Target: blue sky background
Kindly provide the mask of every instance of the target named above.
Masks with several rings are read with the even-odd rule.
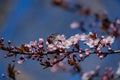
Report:
[[[4,21],[1,25],[0,30],[0,37],[4,37],[6,41],[7,40],[11,40],[13,43],[13,45],[18,45],[18,46],[23,43],[29,43],[29,41],[36,40],[40,38],[41,37],[45,39],[46,39],[46,37],[53,33],[65,34],[68,37],[77,33],[83,33],[78,30],[74,30],[70,29],[70,25],[73,21],[78,20],[79,20],[78,16],[76,16],[76,14],[71,13],[57,7],[55,7],[51,6],[51,0],[11,0],[6,12],[4,15]],[[43,70],[41,66],[35,61],[30,60],[25,62],[21,65],[17,65],[17,69],[20,69],[22,72],[22,74],[18,76],[18,79],[16,80],[79,80],[78,74],[73,76],[71,74],[62,72],[63,71],[59,71],[55,73],[50,72],[49,69]],[[84,4],[85,4],[89,5],[92,9],[94,11],[101,11],[105,9],[107,10],[110,18],[113,19],[117,16],[118,17],[120,18],[120,11],[119,9],[120,5],[120,1],[118,0],[70,0],[73,1],[80,1]],[[97,56],[93,55],[95,56],[90,57],[84,61],[85,62],[80,63],[84,70],[86,71],[92,69],[94,69],[96,65],[102,65],[102,67],[107,66],[112,66],[116,71],[118,61],[120,61],[120,56],[118,55],[111,55],[106,58],[103,60],[98,60]],[[0,74],[4,72],[5,72],[6,67],[8,62],[10,59],[4,59],[2,54],[0,52]],[[116,43],[112,46],[115,50],[116,49],[117,43]],[[4,80],[1,78],[0,76],[0,80]]]

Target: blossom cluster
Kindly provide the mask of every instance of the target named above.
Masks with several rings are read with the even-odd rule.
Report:
[[[99,37],[101,38],[97,37],[97,34],[95,33],[89,32],[89,34],[88,35],[84,34],[77,34],[74,36],[69,37],[71,38],[66,39],[65,35],[57,35],[52,43],[49,43],[47,40],[46,44],[49,51],[53,51],[58,49],[65,50],[63,49],[68,49],[72,46],[78,44],[80,43],[78,42],[83,42],[83,43],[91,48],[98,47],[95,49],[100,50],[100,48],[104,47],[108,47],[108,50],[112,49],[110,47],[110,45],[114,42],[115,38],[116,37],[110,36],[107,37],[103,36]]]
[[[101,58],[104,56],[102,55],[101,55],[103,51],[102,52],[101,48],[107,47],[108,51],[112,50],[111,49],[111,44],[114,42],[115,38],[116,37],[110,36],[106,37],[104,36],[98,37],[96,33],[94,33],[90,32],[87,36],[87,34],[77,34],[74,36],[69,37],[71,38],[66,39],[65,35],[61,34],[63,35],[51,35],[48,37],[46,43],[43,38],[40,38],[37,43],[37,41],[30,41],[30,43],[28,44],[26,43],[21,45],[21,47],[15,46],[11,46],[11,42],[10,40],[8,41],[9,47],[5,47],[4,42],[3,44],[4,39],[2,37],[0,41],[1,45],[0,43],[0,48],[3,50],[5,50],[9,52],[5,57],[14,56],[16,54],[20,53],[21,55],[18,61],[19,64],[26,60],[30,58],[34,59],[32,60],[37,59],[38,61],[41,60],[45,56],[43,55],[53,54],[55,57],[61,55],[59,56],[65,57],[65,55],[66,53],[70,55],[77,55],[76,52],[80,53],[79,55],[81,59],[82,57],[83,59],[83,54],[84,52],[86,56],[87,55],[94,53],[98,54],[99,58]],[[81,46],[80,42],[83,42],[83,44],[88,46],[90,48],[86,48],[85,50],[80,47]],[[93,51],[90,50],[93,49]],[[25,56],[26,54],[27,56],[27,57]],[[68,51],[71,50],[73,51]],[[73,53],[74,53],[76,54],[72,54]],[[75,50],[76,47],[76,51]],[[22,53],[24,54],[21,54]],[[59,54],[56,54],[57,53]]]
[[[67,64],[75,68],[73,69],[78,72],[82,70],[81,69],[80,67],[79,69],[78,62],[82,61],[86,58],[91,54],[97,54],[99,58],[103,58],[106,55],[114,53],[118,53],[116,50],[116,52],[111,49],[111,44],[114,42],[115,38],[114,36],[109,36],[105,37],[105,36],[98,37],[96,33],[89,32],[89,34],[77,34],[73,36],[69,37],[71,38],[66,38],[66,36],[62,34],[62,35],[51,34],[47,39],[46,42],[43,38],[39,38],[39,40],[32,41],[31,40],[29,44],[27,43],[22,44],[20,47],[16,46],[13,46],[11,41],[9,39],[8,41],[8,45],[7,47],[4,43],[4,38],[0,38],[0,49],[4,51],[5,51],[9,52],[4,56],[5,58],[14,56],[16,57],[13,57],[12,62],[16,62],[17,61],[19,65],[20,64],[27,60],[31,59],[36,60],[45,68],[51,67],[51,71],[54,72],[58,70],[60,67],[63,70],[69,71],[66,67],[65,63],[63,62],[67,62]],[[96,74],[93,70],[92,72],[83,74],[83,76],[82,78],[90,77]],[[102,51],[102,48],[107,48],[108,52],[106,52]],[[82,45],[86,45],[87,48],[84,49],[80,46]],[[20,55],[18,59],[18,61],[16,58],[17,55]],[[117,71],[117,74],[119,74],[119,68]],[[12,71],[13,74],[16,71]],[[85,80],[84,78],[83,80]],[[84,44],[81,44],[82,43]]]

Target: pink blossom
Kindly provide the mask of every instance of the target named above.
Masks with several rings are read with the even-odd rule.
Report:
[[[119,66],[116,72],[117,75],[120,76],[120,64],[119,62]]]
[[[60,66],[65,66],[64,61],[60,62],[57,64]]]
[[[51,72],[55,72],[59,69],[58,68],[57,64],[55,65],[54,66],[50,68]]]
[[[120,24],[120,19],[117,19],[116,22],[118,24]]]
[[[112,44],[114,42],[115,38],[116,37],[109,36],[106,38],[106,42]]]
[[[44,43],[44,39],[43,38],[39,38],[39,43],[42,44]]]
[[[88,39],[88,35],[84,34],[81,34],[80,36],[80,40],[84,41],[84,40]]]
[[[3,77],[4,79],[6,76],[4,73],[0,75]]]
[[[109,36],[101,40],[101,44],[103,44],[107,45],[108,43],[111,44],[114,42],[115,38],[116,37]]]
[[[53,51],[57,49],[57,47],[53,44],[49,44],[47,48],[48,48],[49,51]]]
[[[90,72],[86,72],[83,74],[81,79],[84,80],[89,80],[92,76],[93,75],[95,74],[95,71],[88,71]]]
[[[77,22],[72,22],[70,26],[72,29],[75,29],[79,27],[81,25]]]
[[[82,58],[84,57],[83,54],[79,54],[79,57]]]
[[[74,36],[71,36],[68,40],[73,44],[77,44],[79,40],[80,39]]]
[[[96,70],[100,70],[101,66],[99,65],[97,65],[96,68]]]
[[[65,41],[66,39],[65,35],[57,35],[56,37],[56,41],[57,40]]]
[[[99,58],[102,59],[105,57],[103,55],[99,55]]]
[[[97,50],[99,47],[99,51],[101,47],[102,48],[105,44],[107,47],[109,43],[111,45],[114,41],[115,38],[110,36],[106,37],[107,38],[103,37],[101,41],[100,38],[97,38],[97,35],[91,32],[87,35],[85,34],[83,34],[79,35],[81,34],[77,34],[74,36],[69,37],[71,38],[66,39],[65,35],[57,35],[54,41],[52,42],[54,43],[49,44],[47,41],[46,44],[48,48],[48,50],[53,51],[57,49],[66,49],[70,48],[70,46],[74,45],[79,43],[79,41],[85,41],[83,42],[91,48],[95,47],[97,44],[98,46]],[[91,36],[93,37],[90,37]]]
[[[19,63],[17,64],[22,64],[25,60],[24,55],[22,55],[17,62]]]
[[[16,74],[21,74],[21,71],[19,70],[15,70]]]
[[[18,64],[21,64],[25,61],[20,59],[19,59],[18,62]]]
[[[30,41],[30,43],[29,44],[25,44],[29,47],[35,47],[37,45],[37,41],[36,40],[34,41]]]
[[[38,48],[43,48],[43,45],[38,45]]]
[[[65,42],[65,46],[66,48],[70,48],[70,47],[72,44],[70,40],[66,40]]]
[[[89,49],[85,49],[85,54],[88,55],[90,54]]]
[[[89,39],[86,41],[86,45],[87,45],[91,48],[96,47],[94,46],[98,45],[99,39],[92,40],[94,39]]]

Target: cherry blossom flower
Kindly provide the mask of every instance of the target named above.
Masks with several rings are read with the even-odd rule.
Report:
[[[79,54],[79,57],[82,58],[83,56],[83,54]]]
[[[57,47],[53,44],[49,44],[47,47],[49,51],[53,51],[57,49]]]
[[[120,19],[118,19],[117,18],[116,23],[120,25]]]
[[[21,74],[21,71],[19,70],[15,70],[16,74]]]
[[[85,54],[88,55],[90,54],[89,49],[85,49]]]
[[[72,29],[75,29],[79,27],[81,25],[77,22],[72,22],[70,26]]]
[[[4,79],[6,76],[4,73],[0,75],[3,77]]]
[[[87,39],[88,39],[88,35],[87,35],[83,33],[83,34],[80,35],[80,40],[83,41]]]
[[[61,68],[64,69],[66,68],[63,60],[62,62],[58,62],[60,63],[54,65],[54,66],[50,68],[51,72],[55,72],[59,69]]]
[[[55,72],[59,69],[58,68],[57,64],[55,65],[54,66],[50,68],[51,72]]]
[[[89,80],[92,76],[93,75],[95,74],[95,71],[88,71],[90,72],[86,72],[83,74],[81,79],[84,80]]]
[[[67,49],[70,48],[70,47],[72,44],[70,40],[66,40],[65,42],[65,46]]]
[[[30,43],[28,44],[24,44],[28,47],[35,47],[37,45],[37,41],[36,40],[34,41],[30,41]]]
[[[22,64],[25,60],[24,55],[22,55],[17,62],[19,63],[17,64]]]
[[[39,38],[39,43],[42,44],[44,43],[44,39],[43,38]]]
[[[120,64],[119,62],[119,66],[116,72],[117,75],[120,76]]]
[[[99,48],[99,51],[101,47],[102,48],[104,46],[108,46],[108,44],[111,45],[114,41],[115,37],[107,36],[109,37],[102,37],[101,41],[99,37],[98,39],[97,36],[95,33],[90,32],[88,35],[84,34],[77,34],[74,36],[69,37],[71,38],[66,39],[65,35],[57,35],[52,43],[50,45],[47,41],[46,44],[47,46],[49,51],[53,51],[57,49],[69,49],[70,47],[71,46],[77,44],[79,44],[79,41],[84,41],[85,44],[91,48],[96,47],[94,46],[98,45],[97,51]],[[109,48],[110,50],[110,47]]]
[[[91,48],[92,48],[97,45],[98,45],[99,39],[94,39],[96,40],[90,39],[87,41],[86,40],[86,45],[87,45]]]
[[[110,45],[114,42],[115,38],[116,37],[109,36],[101,40],[101,44],[105,44],[105,45],[109,44]]]
[[[68,39],[73,45],[78,43],[79,40],[80,39],[74,36],[72,36]]]
[[[61,34],[63,35],[58,35],[56,36],[56,40],[65,41],[66,39],[65,35]]]
[[[101,59],[103,59],[105,57],[102,55],[97,56]]]
[[[19,59],[18,62],[18,64],[22,64],[24,60]]]

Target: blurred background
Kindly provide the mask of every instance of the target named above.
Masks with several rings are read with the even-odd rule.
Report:
[[[81,31],[77,30],[72,30],[70,27],[70,25],[73,21],[78,20],[79,20],[78,16],[75,14],[60,8],[52,5],[52,0],[0,0],[0,37],[4,37],[6,41],[7,40],[11,40],[13,45],[17,45],[19,46],[23,43],[28,43],[31,41],[37,40],[41,37],[45,39],[51,34],[53,33],[64,34],[68,37],[77,33],[82,33]],[[79,75],[71,75],[70,73],[66,73],[62,71],[58,71],[54,73],[53,73],[48,69],[43,70],[42,68],[37,61],[27,60],[29,61],[27,61],[20,65],[18,63],[16,66],[17,69],[21,70],[22,74],[21,74],[17,76],[17,80],[80,80],[79,77]],[[75,2],[79,3],[80,2],[86,5],[89,5],[92,10],[96,12],[96,11],[100,12],[105,10],[108,11],[109,16],[111,19],[115,19],[116,17],[120,18],[120,9],[119,11],[120,4],[120,0],[66,0],[68,1]],[[98,65],[101,65],[102,67],[109,66],[113,67],[116,70],[118,66],[118,62],[120,61],[120,55],[119,55],[115,54],[117,55],[112,55],[108,56],[104,59],[103,60],[99,60],[96,55],[94,55],[86,59],[84,62],[80,63],[80,64],[86,72],[87,71],[93,69]],[[4,59],[3,56],[2,52],[0,52],[0,74],[4,73],[6,71],[7,63],[8,63],[10,59]],[[118,49],[117,41],[112,47],[115,49]],[[1,77],[0,75],[0,80],[5,80]]]

